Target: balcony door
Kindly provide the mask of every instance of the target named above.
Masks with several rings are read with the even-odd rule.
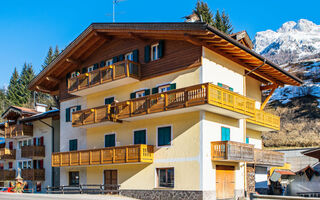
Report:
[[[216,193],[217,199],[232,199],[234,198],[235,182],[235,170],[233,166],[229,166],[217,165],[216,168]]]
[[[116,186],[118,183],[117,170],[104,170],[104,183],[106,186],[105,185],[105,190],[116,190],[117,188]]]

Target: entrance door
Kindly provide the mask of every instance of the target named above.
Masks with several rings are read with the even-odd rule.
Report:
[[[235,173],[234,168],[233,166],[229,166],[217,165],[216,168],[216,189],[217,199],[227,199],[232,198],[234,197],[235,181]]]
[[[104,173],[104,183],[106,186],[105,185],[105,190],[117,190],[117,189],[116,185],[118,184],[117,171],[118,170],[105,170]]]

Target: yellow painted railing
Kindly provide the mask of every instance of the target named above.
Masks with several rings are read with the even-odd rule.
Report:
[[[273,129],[278,130],[280,130],[280,117],[266,112],[261,110],[255,109],[254,116],[251,118],[247,119],[247,123],[248,122],[259,125]]]
[[[68,91],[72,93],[73,92],[81,90],[88,88],[108,82],[128,77],[130,77],[138,79],[140,78],[140,64],[138,63],[132,62],[134,61],[124,60],[126,61],[121,61],[113,64],[109,66],[103,67],[87,73],[81,74],[78,76],[68,79]]]
[[[110,164],[119,163],[134,163],[138,162],[145,163],[153,163],[153,158],[154,148],[150,145],[141,144],[139,145],[135,145],[115,147],[110,147],[99,149],[84,150],[67,152],[53,153],[52,158],[52,166],[55,167],[71,166],[92,165]]]

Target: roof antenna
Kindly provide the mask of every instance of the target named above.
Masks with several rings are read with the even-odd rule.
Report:
[[[120,2],[125,1],[123,0],[113,0],[113,23],[115,23],[115,5],[119,3]]]

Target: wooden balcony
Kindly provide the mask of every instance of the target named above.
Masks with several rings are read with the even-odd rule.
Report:
[[[153,156],[154,150],[153,146],[141,144],[142,145],[136,145],[115,147],[111,147],[99,149],[84,150],[67,152],[53,153],[52,158],[52,166],[55,167],[73,166],[94,165],[112,164],[135,163],[153,163]]]
[[[15,125],[10,125],[6,127],[5,128],[5,138],[17,138],[32,137],[33,135],[33,126],[31,125],[21,124],[17,124]]]
[[[280,117],[266,112],[261,110],[255,109],[254,117],[247,119],[247,127],[255,130],[262,131],[269,131],[280,130]]]
[[[35,158],[33,159],[41,158],[45,157],[45,146],[24,146],[22,147],[21,148],[21,157],[28,158]]]
[[[0,181],[11,181],[15,180],[16,176],[16,171],[14,170],[2,170],[4,169],[0,170]]]
[[[140,64],[132,61],[127,60],[125,61],[117,62],[112,65],[100,68],[90,72],[79,75],[79,76],[68,79],[68,92],[75,95],[82,96],[106,90],[112,88],[117,87],[139,81],[140,77]]]
[[[164,113],[170,114],[176,112],[174,113],[199,110],[204,110],[240,119],[251,117],[255,115],[255,101],[246,97],[209,83],[208,83],[177,89],[162,93],[150,95],[117,103],[113,106],[107,105],[95,108],[73,112],[72,117],[72,124],[74,127],[91,124],[94,124],[107,121],[117,121],[125,119],[129,121],[136,117],[148,115],[159,116]]]
[[[283,166],[285,162],[284,158],[284,154],[280,152],[273,151],[260,149],[254,149],[254,160],[255,164],[259,165],[274,166]]]
[[[16,152],[15,148],[14,150],[11,150],[7,148],[1,148],[0,151],[0,160],[15,160],[16,158]]]
[[[21,176],[24,180],[35,181],[45,181],[45,169],[22,169],[21,172]]]
[[[238,142],[228,141],[214,141],[216,142],[211,142],[211,147],[212,161],[220,161],[239,162],[253,162],[254,160],[254,146],[252,145]]]

